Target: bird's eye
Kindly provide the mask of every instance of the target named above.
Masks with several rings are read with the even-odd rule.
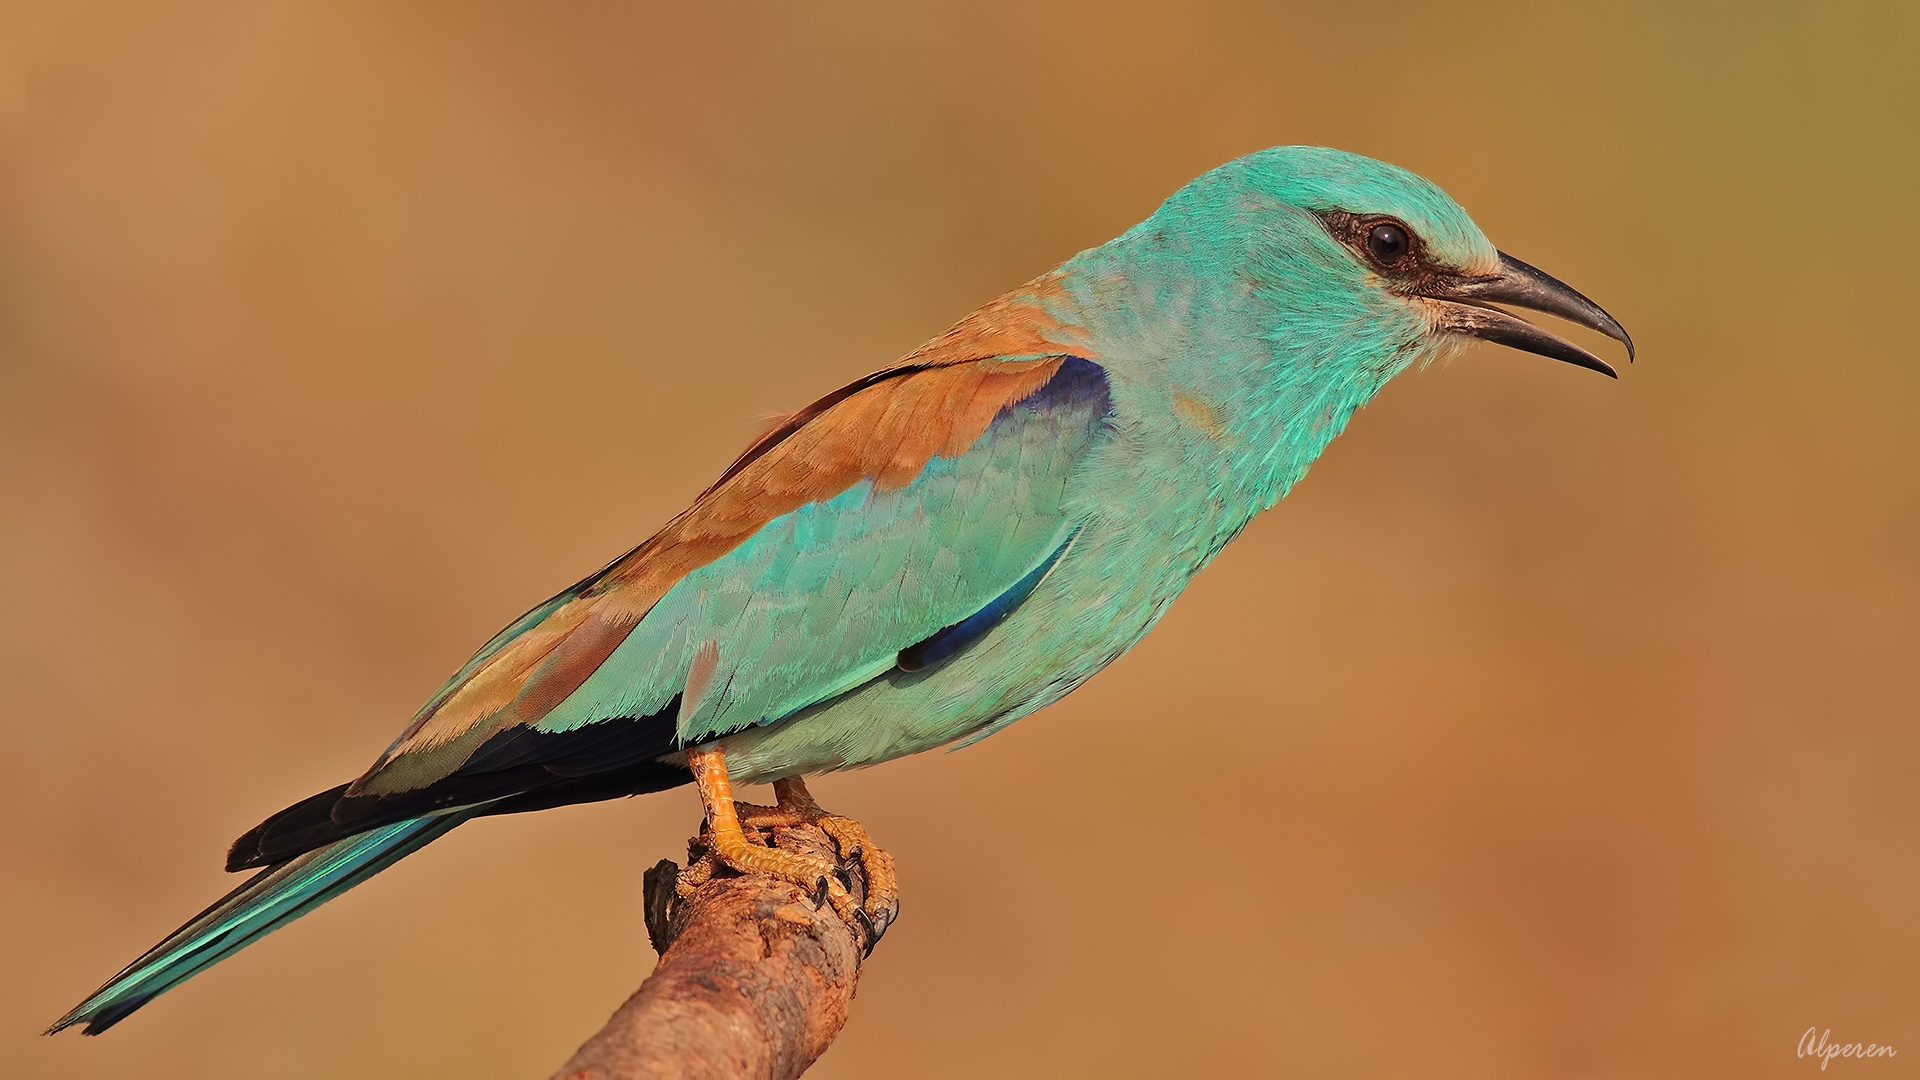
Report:
[[[1367,233],[1366,242],[1369,253],[1381,264],[1393,264],[1406,254],[1410,246],[1406,231],[1399,224],[1383,223],[1373,226]]]

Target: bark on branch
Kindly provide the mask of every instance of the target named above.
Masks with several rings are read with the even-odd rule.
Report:
[[[643,984],[555,1075],[554,1080],[626,1080],[630,1078],[731,1077],[777,1080],[797,1078],[825,1051],[845,1022],[863,961],[893,918],[890,912],[871,926],[847,924],[825,900],[787,882],[723,871],[685,900],[676,895],[679,867],[665,859],[645,874],[645,910],[649,936],[662,959]],[[779,848],[823,856],[839,864],[842,879],[857,900],[864,903],[867,883],[857,852],[843,856],[818,826],[774,829],[768,842]],[[705,852],[700,838],[690,841],[690,863]]]

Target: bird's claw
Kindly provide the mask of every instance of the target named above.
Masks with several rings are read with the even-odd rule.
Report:
[[[852,819],[826,813],[811,805],[769,807],[736,803],[744,841],[736,852],[703,826],[698,843],[689,847],[690,863],[675,885],[682,899],[691,896],[723,867],[741,873],[761,874],[790,882],[807,891],[816,906],[829,903],[844,921],[867,929],[869,942],[875,940],[898,915],[898,886],[891,856],[872,842],[862,827]],[[864,904],[854,897],[856,883],[850,869],[820,858],[767,846],[766,833],[773,829],[815,825],[829,837],[841,858],[860,862],[864,879]]]
[[[897,877],[891,857],[874,843],[861,825],[853,819],[823,811],[809,799],[803,804],[766,807],[743,804],[739,806],[742,823],[759,828],[793,827],[799,825],[814,825],[827,835],[842,859],[859,861],[865,878],[865,903],[859,906],[868,916],[876,918],[892,910],[897,911],[898,895]],[[854,884],[851,874],[843,871],[844,891],[850,896]],[[836,902],[836,910],[851,922],[853,908],[844,909]]]
[[[842,869],[824,858],[764,846],[757,835],[737,846],[725,844],[709,834],[702,846],[706,849],[683,870],[676,881],[676,891],[682,899],[690,897],[724,868],[738,873],[765,876],[791,883],[807,892],[816,906],[830,903],[841,918],[851,921],[857,907],[848,885],[841,884]]]
[[[863,869],[865,880],[865,896],[864,913],[874,919],[886,914],[882,927],[897,913],[898,899],[897,877],[891,856],[872,842],[862,826],[850,818],[822,813],[815,822],[833,841],[842,858],[859,861]]]

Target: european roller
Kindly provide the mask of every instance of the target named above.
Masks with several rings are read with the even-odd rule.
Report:
[[[511,622],[442,686],[362,776],[275,812],[232,844],[226,868],[258,872],[145,954],[54,1025],[100,1033],[163,992],[472,819],[697,785],[717,863],[801,883],[851,918],[885,919],[896,901],[890,862],[854,822],[821,811],[803,778],[981,739],[1069,693],[1141,640],[1193,577],[1258,514],[1282,498],[1356,411],[1396,375],[1478,338],[1613,375],[1598,356],[1508,312],[1506,306],[1555,315],[1633,346],[1619,323],[1574,289],[1495,248],[1464,211],[1434,184],[1396,166],[1328,148],[1291,146],[1252,153],[1192,180],[1140,224],[993,300],[897,363],[826,394],[751,444],[689,507],[637,547]],[[742,827],[815,821],[864,860],[874,888],[859,906],[825,862],[756,844]],[[772,783],[776,806],[735,804],[732,783]]]

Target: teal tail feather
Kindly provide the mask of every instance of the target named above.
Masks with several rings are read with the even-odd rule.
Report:
[[[47,1035],[81,1022],[88,1036],[101,1033],[160,994],[363,881],[454,828],[485,807],[472,807],[383,826],[327,845],[264,869],[158,944],[48,1029]]]

